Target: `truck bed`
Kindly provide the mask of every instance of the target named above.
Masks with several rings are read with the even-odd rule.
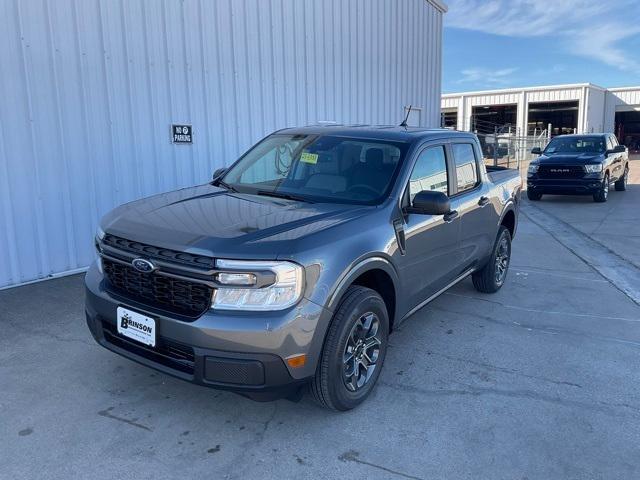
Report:
[[[486,166],[487,173],[490,180],[493,184],[505,183],[510,180],[516,178],[520,178],[520,173],[518,169],[514,169],[501,166]]]

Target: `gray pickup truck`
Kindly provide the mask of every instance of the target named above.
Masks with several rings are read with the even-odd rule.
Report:
[[[137,362],[194,383],[234,391],[258,400],[297,396],[306,385],[320,405],[337,410],[349,410],[367,398],[377,380],[385,358],[389,334],[412,313],[470,274],[478,291],[492,293],[505,283],[519,211],[521,181],[518,171],[485,167],[475,135],[439,129],[357,126],[321,126],[280,130],[262,140],[226,170],[218,170],[209,184],[161,194],[118,207],[103,218],[95,240],[98,258],[86,275],[86,321],[98,344]]]

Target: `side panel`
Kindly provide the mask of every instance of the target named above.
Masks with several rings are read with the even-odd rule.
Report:
[[[460,231],[459,254],[461,259],[460,268],[457,274],[472,267],[476,267],[487,255],[491,250],[495,239],[502,206],[500,200],[485,182],[479,188],[452,199],[452,209],[459,211]],[[486,198],[488,203],[480,204],[480,198]]]
[[[402,293],[406,298],[409,309],[419,304],[449,283],[457,276],[461,260],[459,245],[461,226],[461,220],[458,216],[449,223],[445,222],[442,215],[424,215],[412,213],[408,215],[405,227],[406,243],[406,256],[397,256],[396,260],[401,276]]]

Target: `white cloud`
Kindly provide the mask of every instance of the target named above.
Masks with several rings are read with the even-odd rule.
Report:
[[[587,30],[577,31],[571,36],[572,42],[568,50],[573,54],[598,60],[605,64],[615,67],[623,71],[630,72],[634,74],[640,75],[640,61],[637,55],[632,57],[619,46],[623,40],[640,33],[640,29],[636,26],[629,28],[620,28],[620,26],[615,24],[604,24]]]
[[[510,80],[513,75],[517,70],[517,68],[507,68],[495,70],[491,69],[476,67],[478,68],[472,68],[466,69],[461,72],[462,76],[456,83],[481,82],[488,85],[506,85],[511,83]]]
[[[622,48],[621,43],[626,39],[640,33],[640,9],[636,0],[603,1],[599,0],[566,0],[551,2],[524,0],[448,0],[449,12],[445,16],[445,26],[511,37],[558,37],[558,47],[572,54],[595,59],[624,71],[640,74],[640,60]]]
[[[540,1],[518,0],[449,0],[449,12],[445,17],[446,26],[475,30],[498,35],[524,37],[557,34],[565,29],[590,20],[597,16],[606,14],[608,6],[607,2],[591,0],[566,0],[552,3]]]

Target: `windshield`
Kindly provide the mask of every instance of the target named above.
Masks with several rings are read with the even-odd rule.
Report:
[[[562,153],[604,153],[606,149],[604,137],[598,136],[592,137],[556,137],[548,144],[544,151],[545,154]]]
[[[366,204],[378,204],[386,196],[408,144],[400,142],[392,142],[335,136],[274,134],[260,142],[231,167],[221,180],[228,187],[243,193],[280,196],[309,201]]]

